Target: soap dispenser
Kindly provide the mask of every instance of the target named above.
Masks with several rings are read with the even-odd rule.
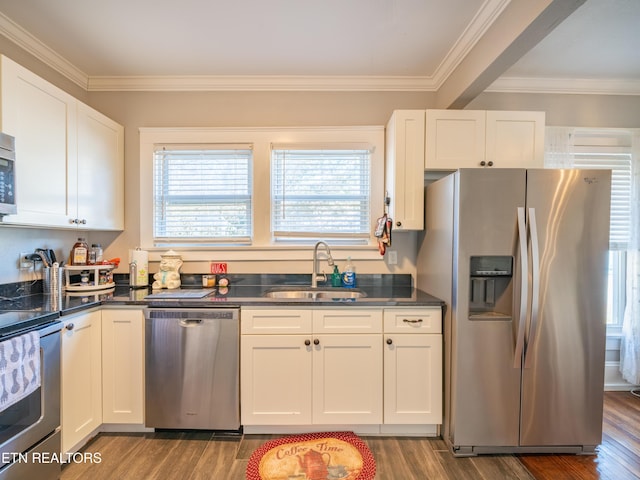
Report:
[[[355,268],[351,261],[349,256],[342,275],[342,283],[344,287],[349,288],[356,288],[356,275]]]

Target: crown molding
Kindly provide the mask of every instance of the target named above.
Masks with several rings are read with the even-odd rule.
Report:
[[[76,67],[63,57],[47,46],[37,38],[31,34],[0,12],[0,33],[15,44],[29,53],[45,64],[70,80],[82,88],[86,90],[88,85],[88,75]]]
[[[251,76],[240,76],[97,76],[89,78],[87,89],[91,91],[424,91],[429,92],[436,91],[436,86],[430,77],[416,76]]]
[[[500,77],[484,91],[490,93],[521,93],[566,94],[605,95],[640,95],[640,80],[620,79],[591,79],[569,78],[501,77]]]
[[[488,30],[497,18],[509,4],[511,0],[487,0],[476,14],[462,34],[449,51],[435,71],[433,76],[436,89],[440,88],[446,80],[460,64],[471,50]]]
[[[433,76],[194,76],[89,76],[0,12],[0,34],[60,74],[87,91],[352,91],[436,92],[511,0],[488,0],[436,70]],[[491,93],[534,93],[557,94],[625,95],[640,95],[640,80],[615,79],[530,78],[518,77],[500,77],[484,91]]]

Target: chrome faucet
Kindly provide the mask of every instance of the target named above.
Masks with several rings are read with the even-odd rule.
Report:
[[[313,263],[312,280],[311,284],[312,288],[316,288],[319,278],[324,282],[327,280],[325,272],[318,274],[318,250],[320,246],[324,247],[326,251],[326,259],[329,266],[334,266],[334,261],[331,255],[331,252],[328,244],[322,241],[320,241],[315,244],[313,255]]]

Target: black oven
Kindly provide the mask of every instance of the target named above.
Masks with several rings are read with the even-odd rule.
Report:
[[[41,316],[34,318],[23,312],[0,312],[0,342],[9,341],[31,331],[38,332],[40,337],[40,386],[27,396],[0,412],[0,480],[25,479],[58,479],[61,471],[60,410],[60,332],[62,324],[55,316]],[[3,391],[6,385],[0,385],[0,403],[5,395]]]

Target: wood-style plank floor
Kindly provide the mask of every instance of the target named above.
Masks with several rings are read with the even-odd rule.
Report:
[[[613,479],[617,480],[640,479],[640,399],[627,392],[606,392],[602,443],[598,448],[597,455],[586,456],[566,455],[488,455],[464,458],[453,458],[442,439],[406,437],[363,437],[376,459],[377,471],[376,480],[422,480],[431,479],[472,480],[479,479],[494,480],[501,479],[570,480]],[[86,446],[84,452],[99,453],[100,463],[81,462],[69,464],[63,468],[61,480],[166,480],[181,479],[244,480],[246,467],[252,452],[264,442],[277,436],[261,435],[232,436],[216,435],[211,432],[156,432],[141,434],[100,434]]]

